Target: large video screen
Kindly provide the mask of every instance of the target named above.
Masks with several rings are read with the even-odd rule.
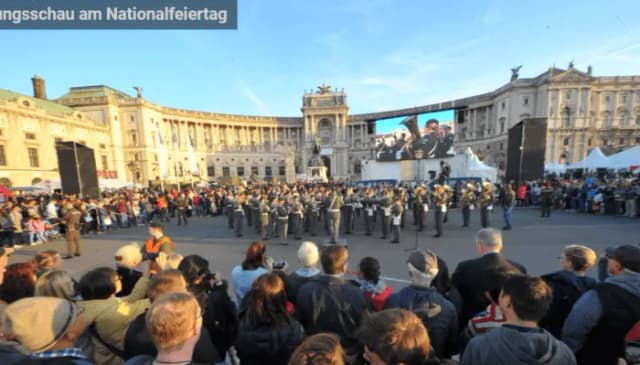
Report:
[[[376,161],[391,161],[421,159],[434,159],[454,156],[454,120],[455,114],[454,110],[443,110],[443,111],[424,113],[416,115],[375,120],[376,136]]]

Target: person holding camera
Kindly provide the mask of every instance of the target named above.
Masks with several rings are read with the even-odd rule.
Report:
[[[150,276],[161,270],[155,263],[155,259],[161,251],[168,255],[173,253],[175,246],[172,240],[164,234],[162,225],[158,223],[154,222],[150,224],[149,230],[150,236],[146,241],[142,251],[143,260],[150,260],[149,269]]]
[[[231,279],[238,304],[242,303],[243,298],[251,288],[254,281],[261,275],[269,272],[270,266],[268,266],[268,258],[266,255],[266,246],[263,241],[255,241],[249,246],[244,260],[241,265],[239,265],[233,268],[231,274]]]

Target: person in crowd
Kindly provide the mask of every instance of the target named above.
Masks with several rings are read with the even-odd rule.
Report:
[[[419,249],[411,253],[407,262],[408,270],[412,284],[397,293],[391,295],[384,306],[385,309],[396,308],[408,309],[416,313],[430,333],[431,343],[438,357],[448,358],[457,353],[458,319],[455,306],[430,285],[438,272],[438,263],[437,256],[431,251]]]
[[[304,331],[300,323],[287,312],[287,297],[284,284],[279,275],[275,273],[261,275],[253,284],[251,289],[247,294],[247,309],[241,320],[238,338],[235,345],[242,365],[273,365],[286,364],[294,350],[302,341],[304,337]]]
[[[0,246],[14,247],[14,233],[15,229],[14,224],[9,214],[9,213],[5,207],[0,207]],[[17,246],[20,247],[20,245]]]
[[[40,277],[49,271],[53,270],[60,269],[62,264],[62,260],[61,256],[59,252],[54,250],[46,250],[37,253],[34,258],[33,262],[36,267],[37,276]]]
[[[168,364],[191,364],[195,347],[201,334],[202,322],[201,312],[196,299],[190,292],[172,292],[163,295],[156,299],[153,305],[146,313],[146,323],[147,329],[152,338],[157,350],[157,355],[139,355],[126,361],[125,365]]]
[[[553,301],[546,315],[540,322],[540,327],[544,328],[557,338],[561,338],[563,325],[573,306],[580,296],[589,290],[594,288],[597,282],[594,278],[586,277],[586,272],[594,266],[597,258],[596,253],[588,247],[580,245],[569,245],[564,249],[560,259],[561,270],[542,276],[542,279],[552,288],[553,296]]]
[[[302,266],[289,274],[285,282],[286,292],[290,302],[294,304],[296,303],[297,294],[300,287],[320,274],[320,271],[317,267],[319,260],[319,253],[317,245],[311,241],[303,241],[298,250],[298,260]]]
[[[393,289],[380,279],[380,265],[378,260],[372,257],[365,257],[359,262],[358,281],[361,288],[370,302],[374,309],[378,311],[383,309],[386,301],[392,293]]]
[[[289,361],[288,365],[345,365],[345,359],[344,350],[340,343],[340,339],[337,335],[329,333],[320,333],[308,337],[303,341],[301,345],[296,348]]]
[[[20,299],[33,296],[37,278],[35,265],[31,262],[25,262],[21,263],[14,263],[7,266],[6,271],[4,275],[5,279],[4,283],[0,287],[0,301],[2,301],[10,304]]]
[[[24,232],[23,225],[23,217],[22,212],[20,206],[16,205],[11,208],[9,215],[11,221],[14,228],[14,241],[20,243],[24,241],[24,237],[23,236]],[[45,240],[43,243],[47,241]]]
[[[91,270],[82,277],[79,283],[79,291],[83,300],[78,303],[84,309],[85,317],[91,334],[94,348],[92,357],[96,363],[108,365],[120,365],[123,353],[124,337],[129,324],[149,307],[149,300],[143,299],[144,293],[136,297],[130,296],[126,298],[117,298],[116,294],[120,291],[122,286],[118,274],[114,269],[104,267]],[[134,293],[138,292],[134,289]]]
[[[153,340],[146,326],[145,319],[147,311],[133,320],[127,330],[124,341],[124,359],[127,360],[141,354],[151,355],[155,357],[157,350],[154,345]],[[152,305],[156,299],[165,294],[176,292],[183,292],[187,291],[187,285],[183,275],[179,270],[170,269],[161,271],[151,279],[148,290],[147,295]],[[192,358],[193,362],[211,364],[223,361],[214,346],[206,327],[202,327],[200,336],[195,346]]]
[[[142,260],[149,260],[149,272],[151,276],[161,269],[156,262],[155,259],[160,252],[164,252],[166,254],[173,254],[175,247],[175,245],[171,238],[165,235],[161,224],[153,221],[149,226],[149,237],[146,241],[142,251]]]
[[[449,272],[450,272],[447,263],[440,257],[438,257],[438,272],[431,282],[431,286],[435,288],[440,294],[448,300],[456,307],[456,312],[459,317],[462,310],[462,297],[457,288],[452,285],[451,278]]]
[[[370,314],[363,319],[358,332],[358,337],[364,345],[364,359],[371,365],[388,365],[392,364],[421,365],[456,364],[448,360],[440,361],[433,353],[429,335],[421,319],[413,312],[402,309],[389,309],[379,312]]]
[[[553,195],[554,191],[550,182],[545,183],[543,186],[540,193],[541,197],[541,217],[547,217],[547,218],[551,216],[551,210],[553,203]]]
[[[0,363],[10,365],[8,364],[92,365],[87,356],[78,348],[74,344],[84,331],[86,327],[83,319],[82,308],[70,301],[58,298],[41,297],[22,298],[7,307],[2,317],[3,338],[9,346],[13,347],[16,351],[10,352],[0,351]],[[21,354],[18,349],[28,353],[28,357]]]
[[[472,317],[485,309],[490,303],[485,293],[491,289],[492,283],[490,283],[488,277],[492,275],[492,272],[502,272],[514,274],[526,274],[526,269],[521,264],[507,259],[501,253],[503,247],[502,234],[499,230],[492,228],[482,228],[476,235],[476,248],[480,257],[473,259],[460,262],[456,268],[452,276],[452,284],[457,287],[462,297],[463,306],[460,321],[460,327],[464,327]]]
[[[321,253],[321,263],[324,274],[317,277],[303,285],[299,290],[296,301],[296,316],[305,329],[306,334],[311,335],[323,332],[332,332],[338,335],[346,352],[349,363],[361,356],[362,348],[357,339],[355,333],[365,312],[371,308],[369,302],[362,291],[343,278],[348,269],[348,250],[343,246],[330,246]]]
[[[70,201],[65,205],[66,209],[64,215],[64,220],[66,228],[66,233],[65,237],[67,246],[67,254],[63,259],[70,259],[74,256],[81,256],[80,228],[82,215],[82,212],[78,209]]]
[[[538,326],[539,320],[544,316],[552,301],[552,295],[551,288],[540,278],[518,275],[514,275],[506,280],[499,298],[499,304],[506,319],[504,324],[480,336],[474,337],[467,346],[462,357],[461,365],[502,365],[525,364],[554,365],[569,365],[576,364],[575,358],[569,347],[546,331]]]
[[[485,294],[490,303],[485,310],[477,314],[470,319],[464,328],[460,333],[458,342],[460,353],[462,354],[470,340],[475,337],[483,334],[495,328],[502,326],[506,320],[499,305],[499,299],[501,291],[506,280],[513,275],[521,275],[507,271],[493,270],[488,273],[486,278],[488,283],[490,284]]]
[[[188,291],[192,293],[197,299],[201,309],[203,318],[203,325],[207,330],[218,353],[223,358],[236,339],[238,328],[238,316],[236,306],[232,301],[228,294],[228,285],[226,281],[219,278],[216,274],[212,274],[209,267],[209,262],[201,256],[195,255],[187,255],[180,263],[177,270],[180,270],[185,278]]]
[[[168,255],[161,251],[156,259],[155,258],[156,263],[161,270],[172,269],[178,269],[179,266],[184,257],[180,254],[174,252],[174,253]]]
[[[122,290],[115,296],[122,297],[130,295],[138,280],[144,275],[135,268],[142,262],[142,254],[139,246],[135,241],[121,247],[116,251],[115,256],[116,271],[120,277],[122,285]]]
[[[256,241],[251,243],[246,253],[245,258],[241,265],[236,266],[232,269],[231,278],[237,301],[237,303],[241,303],[244,297],[251,287],[254,281],[260,276],[268,272],[267,265],[266,246],[263,241]]]
[[[0,247],[0,285],[3,285],[5,275],[6,267],[8,263],[9,256],[14,252],[13,248],[4,247]]]
[[[77,292],[73,280],[67,271],[55,269],[47,272],[40,276],[36,282],[34,296],[53,297],[74,301],[77,299]]]
[[[562,339],[575,353],[580,365],[598,364],[602,365],[615,364],[618,359],[624,357],[625,344],[624,340],[625,336],[640,319],[640,246],[623,245],[616,247],[608,247],[606,252],[608,271],[611,276],[582,295],[574,305],[565,322],[562,331]]]
[[[506,187],[500,197],[504,215],[505,225],[502,230],[512,230],[512,224],[513,208],[515,204],[515,193],[513,189],[511,184],[506,184]],[[522,202],[524,202],[525,198],[521,199],[523,200],[518,199]],[[526,196],[526,185],[524,194],[526,198]]]

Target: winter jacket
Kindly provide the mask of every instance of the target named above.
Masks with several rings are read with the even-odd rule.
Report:
[[[315,268],[299,268],[288,276],[285,281],[285,286],[287,294],[289,301],[295,304],[298,292],[301,287],[310,280],[320,274],[319,270]]]
[[[467,346],[461,360],[461,365],[513,365],[517,364],[536,365],[569,365],[576,364],[575,358],[568,346],[555,338],[546,330],[539,328],[526,328],[505,324],[471,340]]]
[[[240,264],[232,269],[231,275],[231,279],[234,290],[238,304],[241,303],[244,297],[249,291],[254,281],[259,277],[264,274],[269,273],[264,267],[259,267],[254,270],[244,270]]]
[[[455,306],[441,295],[435,288],[428,287],[409,286],[396,293],[391,295],[386,302],[384,308],[402,308],[410,310],[420,317],[428,330],[432,346],[437,356],[443,358],[448,358],[457,353],[458,320]]]
[[[237,353],[242,365],[274,365],[287,364],[291,355],[297,346],[302,342],[304,335],[304,330],[298,321],[293,320],[289,323],[285,323],[275,326],[264,326],[253,328],[246,326],[241,326],[236,344]]]
[[[386,302],[394,290],[383,281],[379,280],[377,284],[375,284],[363,280],[359,282],[360,287],[363,291],[375,310],[379,311],[383,309]]]
[[[595,287],[597,282],[594,278],[583,276],[579,276],[570,271],[562,270],[542,276],[542,279],[552,288],[553,296],[553,300],[551,305],[544,318],[540,321],[539,326],[545,329],[557,338],[561,338],[563,325],[573,306],[583,293]]]
[[[562,332],[562,340],[582,359],[581,364],[593,363],[583,354],[590,351],[593,353],[615,355],[624,345],[624,337],[639,319],[630,318],[628,313],[634,311],[638,314],[640,306],[640,273],[626,272],[622,275],[611,276],[603,283],[599,284],[593,289],[588,291],[577,301],[565,322]],[[605,308],[599,292],[602,285],[613,285],[624,290],[625,297],[621,301],[619,295],[614,298],[605,298],[618,308]],[[607,348],[607,351],[598,351],[590,346],[584,346],[593,342],[593,337],[599,337],[606,336],[608,341],[617,348]],[[606,326],[613,323],[620,324],[626,323],[628,329],[617,331],[620,333],[601,333]],[[609,293],[613,288],[605,288]]]
[[[141,272],[127,267],[118,265],[116,270],[121,279],[122,286],[122,290],[115,296],[120,297],[124,297],[129,295],[135,286],[137,282],[142,276]]]
[[[311,335],[323,332],[332,332],[338,335],[348,357],[360,357],[363,350],[356,336],[356,332],[365,313],[371,307],[363,292],[343,278],[330,275],[320,275],[303,285],[298,292],[296,303],[296,317],[303,326],[307,335]]]

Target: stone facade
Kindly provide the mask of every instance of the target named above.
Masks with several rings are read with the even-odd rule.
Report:
[[[44,80],[38,77],[33,78],[34,97],[0,89],[0,179],[9,179],[13,185],[31,185],[35,179],[59,178],[55,153],[55,140],[74,140],[87,145],[95,150],[97,168],[101,177],[116,177],[143,185],[165,183],[189,183],[233,179],[283,180],[291,182],[304,177],[316,142],[320,147],[320,154],[331,178],[338,180],[359,180],[363,161],[374,158],[375,120],[447,109],[456,109],[456,148],[459,153],[469,146],[487,163],[503,170],[506,165],[507,135],[509,128],[526,118],[546,118],[548,122],[546,162],[564,160],[574,162],[586,156],[590,149],[598,146],[610,152],[640,143],[640,76],[593,77],[591,69],[583,73],[571,65],[565,70],[553,68],[533,78],[518,78],[519,69],[514,69],[510,82],[491,92],[430,105],[382,112],[350,115],[345,93],[324,85],[303,94],[300,117],[249,116],[186,110],[157,104],[145,99],[141,88],[136,88],[136,97],[103,85],[74,87],[58,99],[47,101]],[[168,168],[161,172],[160,155]]]

